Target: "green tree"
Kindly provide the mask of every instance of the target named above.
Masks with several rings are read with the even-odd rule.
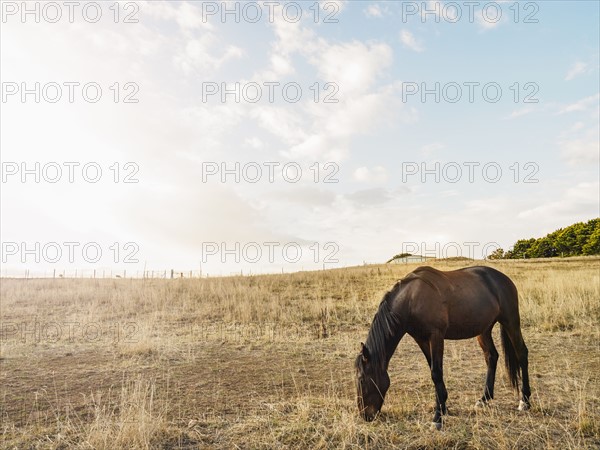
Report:
[[[580,246],[581,250],[581,254],[586,254],[584,248],[588,248],[588,252],[589,248],[587,246],[595,232],[600,229],[600,219],[592,219],[583,225],[581,232],[577,237],[578,241],[578,245]]]
[[[572,256],[577,254],[577,231],[574,225],[573,225],[566,228],[560,232],[556,238],[556,245],[558,253],[562,256]]]
[[[529,239],[525,239],[519,240],[514,244],[513,249],[507,252],[506,258],[513,259],[517,259],[531,257],[529,253],[532,246],[536,240],[534,237]]]
[[[582,255],[596,255],[600,254],[600,224],[598,225],[590,236],[586,244],[582,248]]]
[[[502,259],[505,257],[505,253],[503,249],[501,248],[499,248],[497,249],[489,255],[488,255],[487,259],[494,260]]]
[[[514,244],[513,249],[504,253],[504,258],[510,259],[523,258],[539,258],[559,256],[568,256],[600,254],[600,218],[594,218],[585,223],[581,222],[573,224],[563,229],[561,228],[538,239],[533,238],[519,240]]]
[[[553,257],[559,255],[553,241],[550,237],[545,237],[536,240],[528,252],[528,256],[536,258]]]

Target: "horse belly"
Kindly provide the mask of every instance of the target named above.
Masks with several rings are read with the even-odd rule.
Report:
[[[448,327],[444,338],[453,340],[460,339],[467,339],[480,335],[496,322],[499,312],[499,306],[497,302],[494,298],[486,298],[469,301],[465,300],[448,301]]]

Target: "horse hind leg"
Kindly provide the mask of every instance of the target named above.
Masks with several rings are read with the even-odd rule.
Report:
[[[519,326],[513,327],[507,326],[502,328],[501,333],[503,341],[504,350],[509,356],[506,360],[514,359],[513,365],[518,364],[518,370],[520,370],[521,380],[521,398],[519,403],[518,410],[523,411],[530,409],[530,400],[531,392],[528,371],[528,349],[525,343]],[[507,367],[510,372],[516,370],[509,368],[510,362]]]
[[[476,407],[482,407],[487,405],[494,397],[495,374],[496,376],[497,363],[499,355],[494,344],[492,336],[492,331],[493,325],[483,333],[477,337],[478,342],[484,353],[487,369],[486,381],[482,398],[476,402]]]
[[[529,382],[528,367],[528,349],[522,337],[520,330],[518,330],[517,340],[518,344],[515,346],[521,370],[522,385],[521,390],[521,397],[518,409],[522,411],[530,409],[531,406],[530,401],[531,391]]]

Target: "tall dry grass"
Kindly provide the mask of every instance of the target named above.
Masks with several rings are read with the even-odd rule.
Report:
[[[430,433],[428,426],[433,388],[418,349],[403,341],[399,350],[403,359],[392,371],[392,388],[381,419],[370,425],[357,418],[350,368],[357,343],[363,339],[382,295],[417,265],[382,265],[280,275],[168,280],[5,279],[0,282],[2,334],[2,391],[0,397],[3,447],[152,448],[200,447],[211,448],[461,448],[591,448],[600,443],[598,394],[600,301],[600,258],[486,262],[512,277],[519,289],[522,326],[531,352],[535,407],[531,415],[518,415],[513,408],[514,397],[498,401],[498,406],[477,415],[464,406],[479,394],[485,367],[479,350],[466,341],[448,345],[446,353],[447,381],[458,405],[458,414],[448,417],[446,432]],[[66,387],[59,392],[49,386],[33,390],[27,387],[44,376],[29,378],[18,368],[29,363],[53,374]],[[481,262],[435,261],[431,265],[447,271]],[[104,384],[85,383],[82,373],[97,375]],[[189,378],[201,371],[200,389],[189,384]],[[78,391],[79,399],[61,400],[61,394]],[[208,355],[219,363],[207,366]],[[508,392],[500,374],[497,383]],[[168,387],[178,383],[179,391]]]

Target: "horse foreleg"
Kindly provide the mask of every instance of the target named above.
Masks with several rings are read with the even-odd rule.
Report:
[[[493,326],[477,337],[478,342],[483,351],[487,367],[487,371],[486,382],[483,395],[481,399],[477,401],[476,406],[479,407],[485,406],[494,396],[494,388],[497,363],[499,355],[494,344],[492,336]]]
[[[447,391],[443,379],[443,361],[444,339],[442,335],[437,335],[430,338],[431,368],[431,374],[433,383],[434,383],[436,395],[436,401],[435,412],[433,420],[433,425],[439,430],[442,426],[442,415],[447,413],[446,405],[447,397]]]
[[[429,340],[423,339],[415,339],[416,341],[423,353],[426,358],[428,366],[431,371],[431,350]]]

